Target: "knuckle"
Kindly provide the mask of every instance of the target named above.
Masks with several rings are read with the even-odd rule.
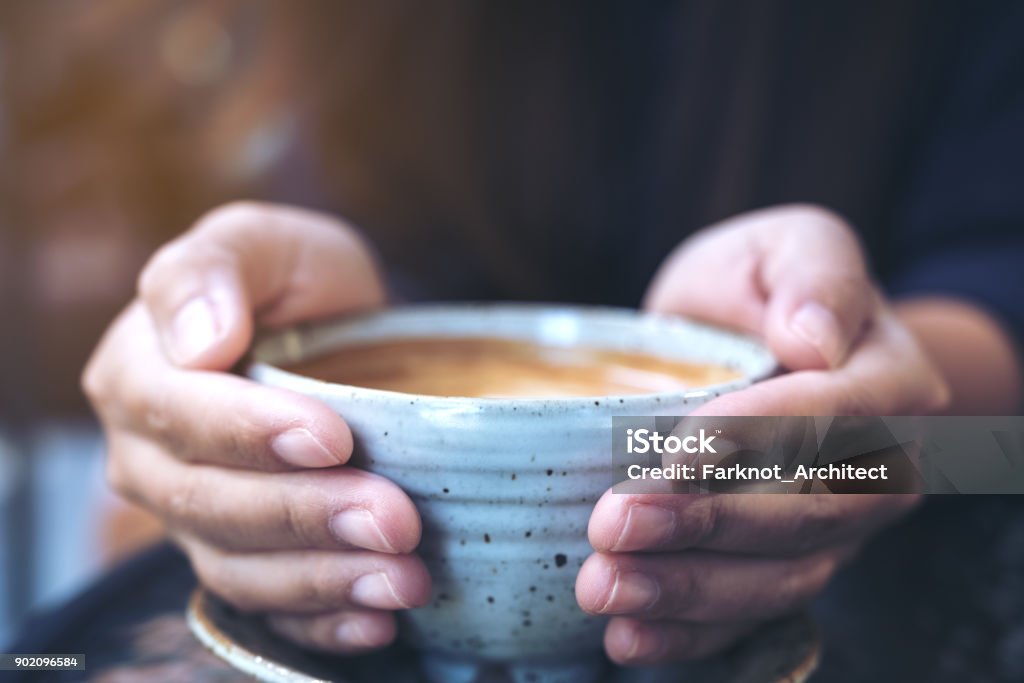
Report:
[[[194,553],[190,553],[193,567],[199,582],[237,609],[244,613],[252,613],[261,611],[266,607],[255,592],[248,590],[231,569],[223,557],[212,553]]]
[[[109,383],[103,364],[101,355],[97,353],[88,362],[80,378],[80,385],[83,392],[92,405],[96,407],[103,402],[108,395]]]
[[[106,460],[105,467],[105,473],[107,482],[111,489],[121,496],[127,498],[133,498],[133,493],[129,476],[125,466],[123,462],[123,458],[119,449],[111,449]]]
[[[723,502],[719,496],[702,496],[688,505],[682,513],[677,515],[678,523],[678,540],[693,546],[700,546],[710,543],[720,532],[719,528],[723,518],[722,509]]]
[[[300,603],[325,608],[338,606],[347,600],[349,587],[344,590],[339,589],[338,574],[338,567],[335,559],[327,555],[317,555],[310,560],[307,571],[300,574],[297,599]]]
[[[813,204],[797,204],[789,206],[795,224],[802,226],[803,230],[814,233],[818,236],[824,235],[830,240],[845,247],[844,251],[853,257],[853,261],[859,266],[856,270],[866,272],[866,262],[864,249],[859,237],[846,218],[833,210],[821,205]]]
[[[810,496],[803,512],[797,519],[796,527],[793,531],[792,538],[797,539],[797,551],[800,552],[814,547],[839,534],[845,521],[844,516],[839,507],[831,500],[828,494]]]
[[[247,465],[259,469],[275,467],[280,464],[279,457],[270,454],[274,437],[290,428],[293,423],[289,421],[281,422],[275,418],[265,419],[261,414],[248,412],[247,409],[240,409],[229,419],[219,419],[205,424],[210,440],[216,442],[216,447],[236,462],[243,462]]]
[[[162,246],[153,254],[140,273],[137,283],[137,290],[140,297],[146,300],[150,300],[159,294],[164,288],[164,284],[169,274],[174,272],[187,253],[188,247],[185,238],[178,238]]]
[[[808,203],[797,203],[789,206],[790,210],[796,218],[818,230],[827,230],[856,240],[855,234],[845,218],[833,210],[820,204]]]
[[[842,397],[837,404],[835,414],[852,417],[858,417],[873,416],[889,414],[885,407],[889,402],[887,397],[877,396],[874,389],[869,385],[862,384],[857,386],[850,386],[847,391],[842,392]]]
[[[838,566],[838,560],[833,554],[825,554],[800,561],[800,566],[794,571],[788,572],[776,587],[771,612],[776,613],[782,613],[804,604],[810,600],[824,589]]]
[[[806,581],[803,592],[796,597],[804,601],[811,599],[825,588],[840,565],[840,558],[834,553],[830,552],[820,556],[811,562],[806,575]]]
[[[834,270],[829,274],[830,280],[828,290],[821,292],[823,299],[834,299],[839,304],[856,305],[861,310],[869,310],[874,300],[874,293],[869,276],[863,262],[857,262],[855,267],[851,269]]]
[[[309,506],[302,505],[291,499],[286,499],[282,505],[282,513],[278,516],[284,528],[284,533],[295,540],[303,547],[320,547],[325,545],[324,533],[317,533],[310,521]],[[321,519],[324,515],[318,515]]]
[[[923,411],[927,413],[943,412],[949,409],[952,402],[952,391],[947,381],[936,372],[932,371],[925,391]]]
[[[330,219],[325,224],[325,234],[332,238],[339,251],[355,254],[370,259],[371,248],[365,237],[361,233],[345,222]]]
[[[193,234],[214,236],[244,228],[266,221],[270,208],[258,202],[241,200],[230,202],[215,208],[205,214],[199,219],[191,230]]]
[[[203,516],[205,506],[200,494],[200,480],[202,472],[193,467],[187,467],[177,482],[167,486],[158,493],[158,505],[172,519],[185,526],[189,526],[191,522]]]
[[[223,598],[235,605],[235,601],[230,597],[231,582],[222,581],[223,573],[220,569],[220,563],[212,560],[203,553],[199,553],[188,547],[187,550],[193,569],[200,583],[214,591]]]
[[[144,430],[149,434],[159,439],[169,438],[168,444],[173,445],[176,441],[170,438],[175,434],[171,427],[170,409],[169,404],[171,398],[168,392],[149,392],[143,386],[135,385],[123,389],[117,398],[117,407],[120,415],[127,423]]]
[[[169,292],[175,292],[179,287],[183,270],[226,266],[230,268],[237,267],[234,250],[224,246],[232,241],[225,238],[256,225],[264,226],[270,213],[269,209],[255,202],[235,202],[214,209],[200,218],[189,231],[160,247],[151,257],[138,277],[137,288],[140,297],[147,301],[165,299]]]
[[[135,388],[120,391],[117,402],[120,408],[121,413],[131,418],[132,422],[137,422],[139,418],[146,415],[150,409],[150,398],[145,392]]]
[[[671,590],[672,594],[671,600],[667,600],[660,606],[660,610],[673,614],[683,614],[696,611],[701,607],[705,598],[703,585],[696,572],[690,568],[680,570],[673,578]]]
[[[169,404],[171,399],[169,392],[158,392],[151,396],[140,396],[135,398],[135,406],[145,428],[152,434],[173,444],[176,440],[170,438],[175,433],[172,429],[171,410]]]

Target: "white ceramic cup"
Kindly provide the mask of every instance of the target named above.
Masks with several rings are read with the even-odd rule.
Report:
[[[395,308],[276,333],[256,344],[247,374],[257,381],[316,397],[335,409],[348,423],[357,443],[351,464],[392,479],[410,495],[423,519],[423,538],[419,549],[434,582],[431,604],[403,614],[402,638],[426,654],[426,672],[433,680],[471,680],[478,663],[505,662],[514,680],[579,681],[598,676],[604,620],[585,615],[576,604],[574,587],[577,571],[592,550],[587,539],[588,519],[596,501],[612,485],[611,418],[615,415],[684,415],[717,395],[743,388],[773,372],[777,363],[755,340],[678,318],[649,315],[623,309],[513,304],[442,304]],[[564,398],[479,398],[423,396],[328,383],[289,372],[280,367],[343,348],[347,344],[421,337],[493,337],[644,353],[685,361],[723,365],[739,371],[741,379],[691,390],[653,394]]]

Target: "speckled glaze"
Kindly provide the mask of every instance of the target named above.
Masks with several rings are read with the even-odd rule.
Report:
[[[586,616],[575,603],[575,574],[591,551],[585,532],[593,505],[612,483],[610,418],[615,415],[682,415],[718,395],[746,386],[774,371],[775,359],[756,341],[677,318],[658,317],[621,309],[508,304],[449,304],[396,308],[279,333],[256,344],[248,375],[262,383],[291,389],[323,400],[346,419],[357,441],[353,464],[392,479],[409,494],[421,513],[425,532],[419,550],[434,580],[432,604],[404,615],[403,638],[428,654],[426,671],[432,679],[470,680],[469,661],[514,661],[514,680],[583,680],[597,674],[585,670],[602,643],[603,620]],[[690,391],[641,395],[543,399],[430,397],[326,383],[276,368],[354,343],[422,336],[486,336],[644,352],[672,358],[725,365],[740,371],[743,379]]]

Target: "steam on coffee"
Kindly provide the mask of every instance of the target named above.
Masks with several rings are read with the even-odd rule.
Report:
[[[368,388],[436,396],[488,397],[562,397],[637,394],[685,390],[732,380],[741,376],[738,372],[722,366],[692,363],[645,354],[575,346],[558,346],[505,339],[476,337],[472,338],[407,338],[347,346],[331,353],[287,367],[290,371],[326,381]]]

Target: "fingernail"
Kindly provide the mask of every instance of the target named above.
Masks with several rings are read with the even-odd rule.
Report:
[[[627,651],[627,661],[647,661],[655,658],[664,651],[666,642],[663,636],[657,629],[644,626],[640,626],[634,630],[631,644]]]
[[[338,513],[330,520],[330,527],[332,532],[340,541],[362,548],[375,551],[393,553],[397,552],[395,548],[384,535],[373,515],[369,511],[362,509],[349,509]]]
[[[400,597],[388,576],[383,572],[378,572],[360,577],[353,583],[350,594],[351,599],[363,606],[382,609],[407,608],[411,606],[408,602]]]
[[[676,515],[670,510],[659,506],[646,504],[634,504],[629,507],[624,525],[611,550],[619,552],[658,548],[672,538],[676,524]]]
[[[298,467],[309,468],[329,467],[340,464],[340,460],[331,454],[329,450],[307,428],[293,428],[278,435],[271,441],[271,447],[277,456],[287,463]]]
[[[816,348],[830,366],[838,365],[842,360],[846,351],[846,346],[836,317],[829,309],[817,302],[811,301],[804,304],[792,317],[790,321],[790,327],[794,333]]]
[[[195,360],[208,350],[218,339],[218,327],[215,312],[209,300],[203,295],[190,300],[176,313],[172,323],[172,354],[177,362],[187,363]]]
[[[358,616],[351,616],[341,621],[337,626],[335,630],[335,636],[338,643],[343,646],[360,645],[370,644],[362,623],[363,619]]]
[[[624,614],[645,611],[654,605],[660,595],[660,587],[657,582],[645,574],[637,572],[616,572],[616,577],[607,602],[600,611],[604,613]]]

